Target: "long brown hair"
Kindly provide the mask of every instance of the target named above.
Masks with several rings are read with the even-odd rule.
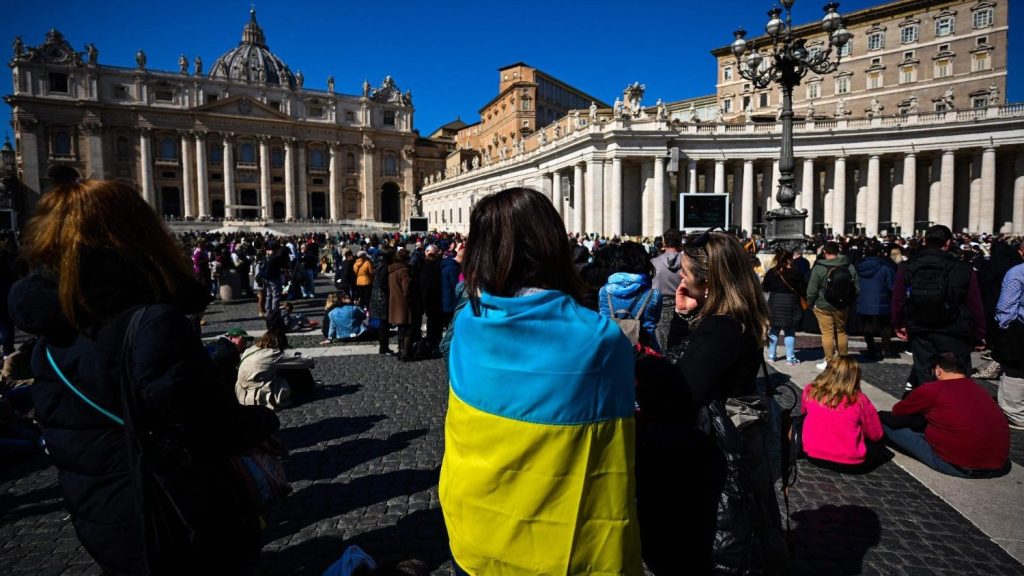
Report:
[[[825,370],[815,378],[810,387],[808,396],[815,401],[829,408],[835,409],[844,402],[848,405],[855,403],[861,394],[860,387],[861,372],[858,361],[848,356],[839,356],[829,360]]]
[[[769,311],[758,279],[750,264],[750,257],[736,238],[724,232],[707,232],[706,243],[696,242],[692,236],[684,247],[684,252],[695,275],[707,282],[707,295],[701,311],[701,317],[720,315],[731,317],[742,325],[745,330],[751,330],[759,346],[763,346],[766,340],[769,320]]]
[[[59,184],[40,200],[35,214],[26,225],[23,255],[29,266],[47,268],[58,275],[60,306],[69,323],[84,332],[111,310],[101,310],[83,287],[101,282],[118,283],[119,277],[95,279],[97,270],[89,267],[90,260],[102,257],[116,262],[118,276],[132,278],[132,290],[140,290],[133,295],[135,302],[154,303],[175,301],[186,286],[197,281],[183,249],[168,232],[155,212],[132,187],[119,181],[85,180]]]
[[[466,290],[475,311],[478,310],[479,295],[485,291],[496,296],[512,296],[521,288],[531,287],[563,291],[579,301],[584,288],[573,263],[572,252],[562,220],[549,200],[539,192],[528,188],[512,188],[484,197],[471,211],[469,238],[463,262]]]

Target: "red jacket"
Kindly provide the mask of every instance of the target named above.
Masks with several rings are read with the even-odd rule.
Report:
[[[937,455],[947,462],[963,468],[978,469],[998,469],[1004,465],[1009,455],[1009,429],[1006,418],[997,404],[982,387],[971,379],[965,378],[935,381],[921,385],[893,407],[892,414],[899,416],[922,414],[928,422],[925,432],[925,438]]]

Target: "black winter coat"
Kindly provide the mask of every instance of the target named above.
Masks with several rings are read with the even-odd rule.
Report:
[[[390,262],[386,260],[383,253],[379,253],[374,256],[372,263],[373,265],[373,285],[370,298],[369,313],[370,317],[378,319],[385,323],[389,321],[390,292],[388,271]]]
[[[803,309],[800,304],[800,298],[806,291],[806,285],[801,274],[798,270],[791,268],[784,271],[781,277],[774,267],[766,273],[762,284],[764,292],[768,294],[768,302],[770,314],[770,325],[788,330],[798,329],[802,323]]]
[[[420,299],[424,313],[430,316],[439,315],[442,310],[442,289],[441,266],[441,258],[438,256],[433,258],[427,257],[423,259],[419,274],[419,283]]]
[[[66,378],[92,401],[117,416],[123,416],[120,374],[124,331],[135,307],[112,315],[88,337],[75,333],[60,314],[55,284],[32,275],[15,286],[11,298],[11,312],[19,329],[41,336],[32,356],[34,406],[52,462],[58,467],[60,489],[80,541],[105,571],[115,574],[146,574],[145,548],[141,531],[142,513],[138,507],[139,477],[129,472],[129,450],[124,428],[76,396],[61,380],[47,357],[47,351]],[[197,544],[193,549],[175,550],[172,555],[181,570],[203,569],[224,573],[244,573],[254,567],[260,548],[258,516],[241,503],[239,486],[227,467],[227,455],[241,453],[279,428],[276,416],[265,408],[239,406],[229,387],[215,385],[209,358],[183,310],[166,304],[151,306],[144,315],[133,349],[132,369],[144,415],[159,434],[190,452],[193,464],[167,473],[168,486],[198,532]]]

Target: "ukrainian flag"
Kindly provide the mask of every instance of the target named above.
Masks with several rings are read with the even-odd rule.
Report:
[[[449,367],[451,385],[445,432],[446,445],[439,490],[453,557],[469,574],[642,574],[639,537],[634,498],[634,377],[632,348],[618,326],[557,291],[545,291],[512,299],[482,295],[479,317],[468,305],[457,317]]]

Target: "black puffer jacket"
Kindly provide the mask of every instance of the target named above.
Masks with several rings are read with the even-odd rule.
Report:
[[[117,574],[147,574],[138,497],[141,486],[136,475],[129,473],[129,451],[124,428],[74,394],[62,381],[49,358],[75,387],[93,402],[119,418],[123,414],[119,375],[124,331],[135,307],[111,316],[88,337],[75,333],[60,313],[54,283],[34,274],[14,285],[9,306],[17,327],[40,336],[32,358],[34,405],[50,455],[59,472],[60,489],[80,541],[106,572]],[[196,333],[180,308],[164,304],[150,306],[144,315],[134,346],[132,370],[144,413],[155,429],[192,453],[192,465],[168,475],[169,486],[197,530],[199,543],[192,549],[174,550],[172,556],[187,570],[200,565],[220,573],[244,573],[251,570],[259,555],[259,518],[241,504],[239,487],[227,467],[227,455],[240,453],[278,429],[277,417],[267,409],[239,406],[228,388],[213,385],[211,364]]]

